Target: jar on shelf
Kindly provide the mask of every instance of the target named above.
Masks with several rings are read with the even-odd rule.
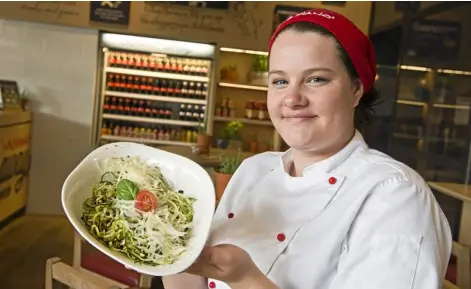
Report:
[[[246,110],[245,117],[248,119],[253,119],[255,115],[254,116],[255,109],[255,105],[254,101],[251,100],[246,103]]]
[[[233,118],[235,118],[235,110],[236,112],[234,102],[232,100],[228,100],[227,105],[228,108],[226,112],[227,112],[227,116]]]
[[[268,111],[266,102],[260,102],[258,106],[258,114],[257,116],[259,120],[267,120],[268,118]]]

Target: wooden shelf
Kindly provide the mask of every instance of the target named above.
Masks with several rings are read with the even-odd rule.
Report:
[[[179,97],[166,96],[154,95],[143,94],[133,93],[122,92],[112,91],[107,90],[105,93],[106,96],[111,96],[127,98],[143,99],[148,100],[152,100],[166,102],[180,103],[193,104],[197,104],[206,105],[206,100],[185,98]]]
[[[194,81],[201,82],[208,82],[209,78],[207,77],[191,75],[180,74],[163,72],[157,72],[142,70],[132,69],[126,68],[106,67],[105,72],[112,73],[132,75],[151,77],[178,80]]]
[[[162,119],[147,117],[141,117],[131,116],[112,114],[106,114],[106,113],[102,115],[103,119],[110,119],[117,120],[134,122],[149,123],[153,123],[167,125],[187,126],[190,127],[196,127],[200,124],[198,122],[188,121],[175,120],[169,119]]]
[[[260,86],[253,85],[239,84],[225,82],[221,82],[220,81],[219,86],[224,87],[234,88],[251,90],[268,91],[268,87]]]
[[[178,141],[162,140],[145,139],[141,138],[126,137],[120,136],[106,135],[102,135],[100,140],[116,141],[133,142],[138,143],[149,144],[166,145],[187,146],[191,146],[195,144],[196,143],[191,143]]]

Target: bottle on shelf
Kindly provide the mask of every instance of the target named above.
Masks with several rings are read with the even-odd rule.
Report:
[[[188,87],[188,97],[191,98],[195,98],[196,94],[195,93],[195,83],[192,81],[190,81]]]
[[[186,120],[186,106],[185,104],[181,104],[179,110],[179,119],[182,120]]]
[[[195,142],[197,133],[195,129],[185,128],[178,128],[169,126],[150,124],[145,124],[117,121],[107,121],[102,124],[100,135],[105,136],[110,136],[134,138],[136,141],[143,140],[156,140],[167,141],[190,142]]]
[[[228,117],[235,118],[236,116],[236,111],[234,103],[232,100],[228,100],[227,103],[227,109],[226,113]]]
[[[254,119],[255,117],[255,112],[254,114],[255,108],[254,100],[253,102],[252,100],[246,103],[246,109],[245,118],[250,119]]]
[[[192,121],[199,122],[204,120],[206,107],[203,105],[182,104],[181,104],[180,105],[178,116],[180,120],[188,121]]]
[[[103,106],[103,113],[109,113],[111,108],[111,97],[107,96],[105,96]]]
[[[147,95],[156,95],[178,97],[205,100],[207,93],[207,83],[188,81],[155,78],[149,77],[142,77],[129,75],[109,73],[107,76],[106,89],[110,91],[114,91]]]
[[[215,114],[216,116],[225,117],[235,117],[235,108],[233,102],[228,98],[224,98],[221,102],[219,106],[216,107],[216,111]]]
[[[264,120],[269,120],[268,110],[267,107],[267,103],[265,102],[261,102],[259,103],[258,114],[258,119],[261,120],[266,121]]]
[[[101,135],[109,135],[109,129],[108,124],[107,122],[103,122],[101,129]]]
[[[135,53],[116,51],[110,51],[108,55],[108,66],[113,67],[141,70],[153,71],[188,75],[207,76],[210,68],[210,61],[208,60],[184,58],[175,56],[168,57],[166,56],[158,56],[147,53]]]

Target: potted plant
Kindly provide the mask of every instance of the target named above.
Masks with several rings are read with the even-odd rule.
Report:
[[[239,132],[244,126],[240,121],[230,121],[226,126],[224,130],[225,137],[228,141],[228,149],[232,149],[239,150],[242,148],[242,141]]]
[[[240,155],[240,151],[236,156],[226,156],[222,157],[219,166],[215,170],[214,176],[215,178],[216,200],[219,202],[232,176],[235,172],[239,166],[241,162]]]
[[[251,137],[251,140],[249,144],[249,151],[252,153],[256,154],[258,151],[258,145],[257,134],[253,133]]]
[[[270,150],[271,144],[270,146],[269,142],[261,142],[263,143],[259,144],[259,153],[262,153]]]
[[[252,66],[251,72],[250,72],[248,77],[249,79],[249,83],[253,85],[266,86],[268,85],[268,56],[264,55],[256,55],[253,61]]]
[[[26,89],[22,89],[24,90],[20,93],[20,103],[22,110],[26,111],[28,103],[29,98],[27,93]]]
[[[226,81],[236,83],[234,82],[238,82],[238,78],[237,67],[235,66],[227,66],[222,68],[220,73],[221,81]]]
[[[222,149],[226,149],[228,145],[228,141],[226,137],[226,134],[224,130],[223,130],[219,132],[218,135],[215,140],[215,144],[217,148]]]
[[[207,134],[207,131],[206,122],[201,122],[198,128],[197,139],[197,144],[198,152],[201,154],[205,154],[209,153],[212,137],[211,135]]]

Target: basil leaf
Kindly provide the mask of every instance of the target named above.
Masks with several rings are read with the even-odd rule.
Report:
[[[135,199],[138,192],[138,188],[136,184],[135,185],[132,181],[125,179],[121,179],[117,184],[117,197],[124,200],[133,200]]]

